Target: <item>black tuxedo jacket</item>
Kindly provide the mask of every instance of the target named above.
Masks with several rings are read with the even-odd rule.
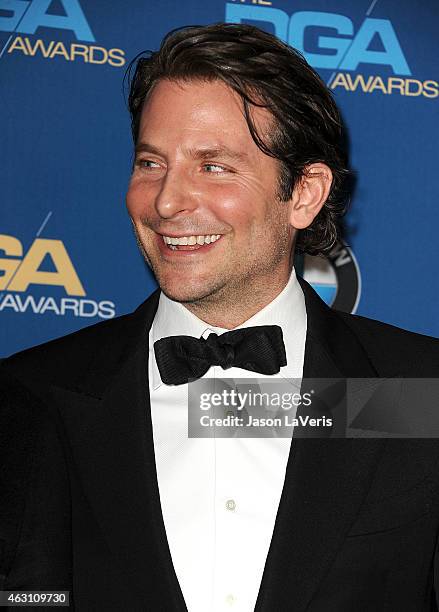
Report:
[[[187,610],[172,564],[161,511],[155,466],[148,386],[148,333],[159,301],[157,291],[131,315],[104,322],[60,339],[23,352],[2,362],[2,377],[0,439],[1,444],[0,549],[4,589],[70,589],[73,610],[85,611],[180,611]],[[435,440],[391,439],[293,439],[281,499],[256,606],[257,612],[365,612],[390,611],[419,612],[436,610],[435,583],[436,551],[439,523],[439,442]],[[308,322],[304,367],[304,377],[437,377],[439,373],[439,342],[377,322],[330,310],[303,280]]]

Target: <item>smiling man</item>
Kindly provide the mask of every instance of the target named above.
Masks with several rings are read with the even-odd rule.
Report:
[[[437,377],[439,372],[439,342],[374,321],[331,310],[294,271],[295,252],[324,253],[337,238],[337,221],[344,211],[343,180],[347,174],[339,112],[326,87],[298,53],[269,34],[247,25],[220,24],[180,29],[166,36],[159,50],[137,60],[129,97],[135,156],[126,202],[141,252],[157,278],[159,289],[132,314],[108,321],[11,357],[2,364],[1,411],[0,579],[3,590],[69,590],[71,609],[82,611],[156,610],[201,612],[216,611],[375,612],[379,610],[436,611],[436,552],[439,523],[439,445],[436,440],[338,439],[292,437],[188,437],[188,394],[195,379],[272,377],[280,386],[287,379],[330,378],[359,379]]]
[[[252,137],[243,113],[241,96],[220,80],[203,78],[191,80],[161,78],[144,103],[137,139],[135,164],[127,199],[128,207],[139,243],[156,276],[162,290],[169,298],[182,303],[201,319],[219,327],[230,329],[244,322],[274,299],[286,285],[291,271],[291,253],[297,230],[308,226],[326,200],[331,186],[332,172],[324,163],[309,164],[295,191],[283,202],[279,197],[279,161],[265,154],[257,145]],[[251,112],[259,133],[269,136],[274,118],[266,108],[254,107]]]

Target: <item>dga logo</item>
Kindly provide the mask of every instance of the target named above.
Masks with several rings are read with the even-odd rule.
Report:
[[[330,306],[338,310],[349,313],[355,313],[361,294],[361,279],[358,264],[350,248],[339,240],[325,258],[316,256],[305,255],[303,262],[303,278],[310,283],[323,300]]]
[[[0,57],[6,50],[8,54],[18,52],[28,56],[37,56],[48,59],[60,57],[67,61],[80,61],[93,64],[106,64],[116,67],[122,66],[126,63],[125,52],[118,48],[108,48],[95,44],[96,40],[79,0],[11,0],[0,0],[0,31],[12,33],[0,50]],[[49,40],[41,38],[31,38],[22,34],[36,34],[39,28],[54,29],[58,35],[67,32],[83,43],[68,43],[58,40]],[[59,14],[59,5],[62,6],[63,14]]]
[[[89,317],[111,318],[115,316],[115,304],[107,300],[97,302],[91,299],[85,299],[86,293],[65,246],[61,240],[36,238],[25,254],[20,240],[13,236],[0,234],[0,250],[6,257],[0,258],[0,312],[7,309],[20,313],[30,311],[36,314],[44,314],[51,313],[62,316],[70,314],[77,317]],[[69,297],[37,296],[27,293],[29,288],[36,286],[62,287]],[[41,270],[43,266],[48,257],[53,271]]]
[[[439,94],[439,85],[437,81],[411,78],[412,73],[392,23],[389,19],[381,19],[370,17],[374,2],[356,32],[352,20],[346,15],[331,12],[313,11],[298,11],[290,15],[283,10],[270,6],[259,6],[258,4],[272,4],[262,0],[252,0],[252,4],[243,4],[244,0],[235,0],[235,2],[227,2],[225,21],[232,23],[239,23],[247,21],[256,22],[263,28],[270,23],[277,37],[302,52],[311,66],[318,69],[328,69],[332,71],[327,83],[331,89],[341,88],[353,92],[358,90],[367,93],[396,94],[415,97],[422,95],[428,98],[436,98]],[[388,66],[396,76],[384,77],[377,75],[350,74],[362,65]],[[381,49],[371,48],[378,38]],[[311,36],[314,43],[314,50],[310,52]],[[323,33],[315,39],[315,35],[319,30]],[[327,32],[336,32],[331,37]]]

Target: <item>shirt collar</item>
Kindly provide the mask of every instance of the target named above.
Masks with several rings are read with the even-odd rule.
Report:
[[[298,364],[303,364],[303,356],[307,322],[304,296],[293,267],[288,283],[279,295],[271,302],[246,321],[234,329],[265,325],[278,325],[282,328],[283,332],[287,361],[287,365],[281,368],[280,375],[285,378],[297,378]],[[170,299],[162,292],[160,296],[158,308],[152,326],[150,336],[150,373],[153,390],[157,389],[162,383],[156,362],[153,347],[154,342],[164,337],[178,335],[187,335],[207,338],[211,331],[220,334],[231,330],[221,328],[210,325],[198,318],[180,303]]]

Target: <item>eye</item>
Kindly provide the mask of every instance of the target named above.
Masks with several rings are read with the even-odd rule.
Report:
[[[216,164],[204,164],[203,168],[207,169],[207,173],[220,173],[227,172],[227,169],[220,165]]]
[[[160,168],[160,164],[151,160],[145,159],[140,159],[136,161],[136,165],[141,168],[149,170],[150,169],[155,169]]]

